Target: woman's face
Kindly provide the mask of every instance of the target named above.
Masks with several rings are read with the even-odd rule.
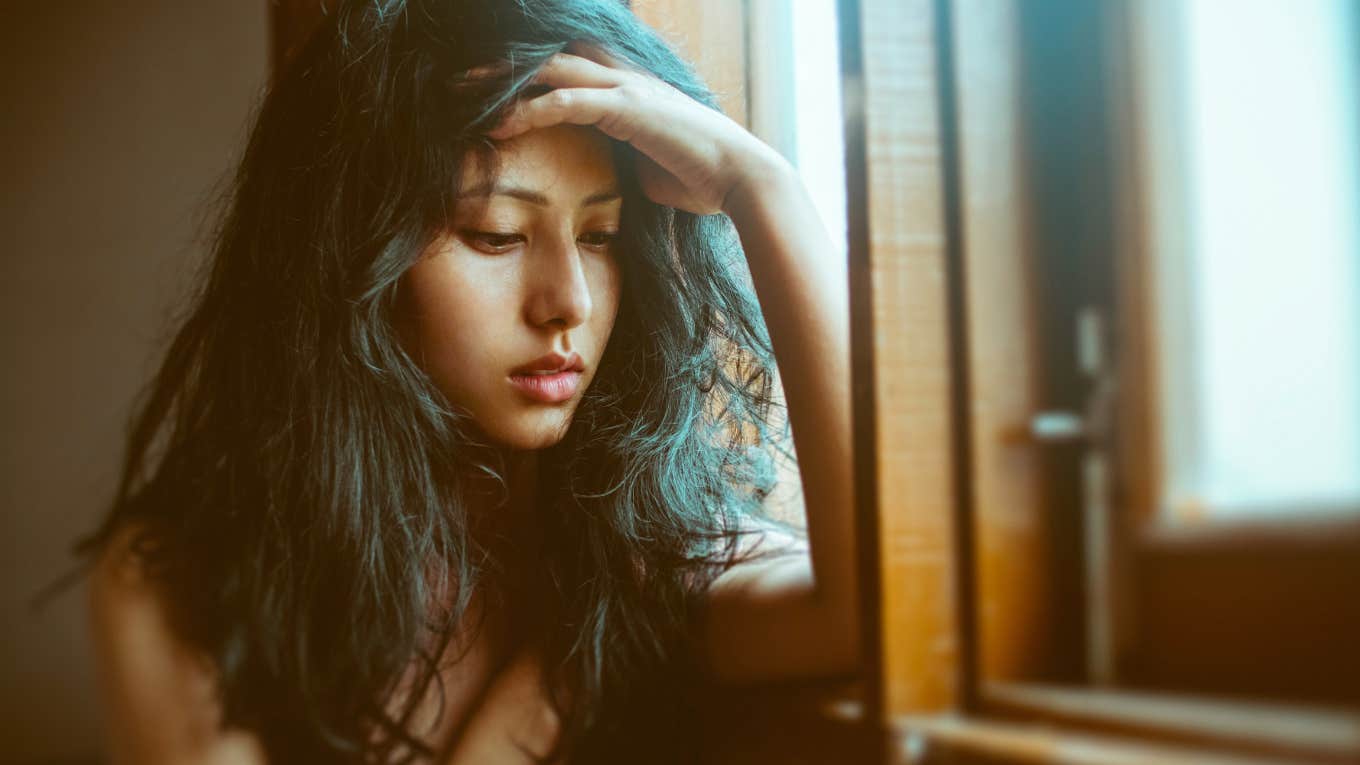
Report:
[[[453,230],[439,236],[402,278],[399,293],[399,325],[405,346],[455,406],[466,409],[489,438],[502,446],[533,450],[555,444],[564,434],[583,393],[593,379],[611,333],[619,305],[620,273],[611,241],[619,229],[621,201],[608,137],[591,127],[561,125],[530,131],[500,144],[501,173],[487,189],[473,160],[465,163],[464,192],[455,209]],[[569,368],[556,374],[541,373],[565,365]]]

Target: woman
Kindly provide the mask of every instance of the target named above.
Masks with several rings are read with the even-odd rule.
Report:
[[[92,563],[91,611],[115,762],[658,762],[682,758],[697,689],[712,684],[853,671],[857,644],[851,543],[847,310],[826,234],[797,176],[778,155],[718,111],[712,96],[678,56],[616,0],[531,1],[359,0],[341,2],[263,100],[201,288],[133,422],[121,484],[106,519],[76,549]],[[775,458],[788,457],[788,423],[797,446],[810,540],[768,517]],[[771,397],[779,358],[788,416]]]

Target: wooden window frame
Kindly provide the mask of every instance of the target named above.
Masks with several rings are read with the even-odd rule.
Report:
[[[1117,3],[1111,23],[1129,31],[1116,55],[1114,85],[1128,109],[1117,122],[1119,175],[1127,192],[1120,201],[1116,256],[1121,276],[1121,322],[1126,336],[1122,356],[1128,367],[1119,422],[1128,439],[1120,471],[1125,477],[1123,576],[1138,578],[1126,586],[1132,597],[1122,616],[1126,656],[1121,675],[1144,687],[1175,683],[1176,689],[1295,699],[1299,704],[1326,703],[1360,706],[1360,659],[1338,639],[1317,642],[1331,631],[1360,636],[1360,603],[1353,594],[1360,585],[1360,566],[1344,562],[1360,558],[1360,513],[1169,523],[1174,508],[1162,507],[1163,485],[1160,424],[1165,409],[1157,371],[1156,282],[1152,268],[1158,252],[1188,251],[1176,211],[1183,208],[1178,171],[1172,169],[1178,136],[1168,132],[1171,83],[1183,81],[1180,41],[1167,38],[1166,2]],[[1169,639],[1171,619],[1194,606],[1201,620],[1219,627]],[[1257,621],[1243,614],[1253,609],[1271,616]],[[1254,640],[1223,640],[1228,633],[1254,636]],[[1195,579],[1193,596],[1177,583]],[[1233,678],[1250,672],[1251,681]],[[1215,606],[1233,601],[1232,610]]]
[[[869,739],[887,735],[879,761],[925,761],[956,756],[991,762],[1109,762],[1111,757],[1140,756],[1159,762],[1202,762],[1229,756],[1282,757],[1311,762],[1351,762],[1360,759],[1360,715],[1351,710],[1256,703],[1073,685],[1054,686],[1024,681],[1037,662],[1033,656],[988,655],[998,639],[1015,639],[1021,619],[985,640],[997,603],[978,600],[987,564],[975,545],[1000,533],[1001,518],[978,506],[979,491],[995,478],[977,443],[997,432],[980,430],[996,381],[984,377],[995,347],[995,305],[983,302],[998,295],[994,259],[1024,238],[999,239],[971,223],[980,217],[994,226],[1023,223],[1027,213],[1020,198],[1002,202],[968,186],[969,154],[1007,158],[1003,127],[989,132],[959,115],[976,90],[997,87],[1005,60],[960,47],[988,40],[1002,4],[949,0],[900,4],[888,0],[846,0],[841,17],[858,20],[858,29],[842,30],[842,44],[864,46],[846,60],[848,173],[850,177],[852,305],[854,311],[858,478],[869,632],[862,713]],[[951,456],[948,485],[938,488],[908,456],[918,447]],[[913,591],[902,588],[903,562],[930,556],[942,578],[919,578]],[[942,636],[958,649],[950,656],[937,655],[928,675],[911,674],[922,651]],[[947,385],[902,393],[902,373],[926,380],[931,368],[948,370]],[[950,428],[924,428],[917,408],[932,405],[952,411]],[[907,498],[892,488],[912,474],[938,491],[925,498],[919,485]],[[1142,229],[1122,210],[1122,245],[1136,246]],[[1034,591],[1002,593],[999,609],[1033,601]],[[953,624],[937,623],[938,602],[956,597]],[[927,677],[944,670],[956,680],[920,694]],[[874,125],[894,124],[899,144],[886,141]],[[1232,544],[1241,529],[1202,543]],[[1034,552],[1034,540],[1022,540],[1014,555]],[[1297,543],[1318,538],[1292,531],[1282,534]],[[881,434],[907,432],[910,446]],[[898,206],[885,212],[874,198],[892,199]],[[901,103],[904,91],[917,97],[915,108]],[[904,340],[901,326],[911,326],[918,337]],[[894,537],[905,526],[911,546]],[[1039,590],[1038,602],[1051,604],[1051,594]],[[934,90],[933,114],[923,104]],[[950,400],[929,396],[944,387]],[[854,216],[857,201],[869,215]],[[947,361],[937,350],[947,340]],[[877,383],[894,380],[886,392]]]

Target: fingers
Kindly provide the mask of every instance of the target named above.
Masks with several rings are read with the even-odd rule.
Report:
[[[537,71],[531,81],[558,87],[584,86],[589,87],[606,87],[622,85],[630,79],[645,73],[593,44],[580,41],[574,41],[567,46],[568,52],[562,52],[552,55]],[[476,81],[505,75],[513,70],[509,61],[497,61],[465,70],[458,77],[459,81]]]
[[[655,105],[678,93],[653,75],[638,69],[593,43],[574,41],[567,46],[572,52],[560,52],[550,57],[531,78],[531,82],[553,88],[548,93],[516,103],[498,124],[485,134],[494,139],[504,140],[529,130],[564,123],[594,126],[613,138],[624,141],[632,140],[638,124],[637,108],[640,100],[645,99]],[[503,65],[489,65],[469,70],[469,75],[482,71],[492,74],[503,70]]]
[[[549,58],[539,69],[531,81],[557,87],[594,87],[598,88],[615,87],[625,84],[628,80],[629,74],[586,57],[565,53],[558,53]]]
[[[581,87],[577,88],[559,88],[543,95],[515,105],[501,122],[486,134],[497,140],[504,140],[529,130],[564,123],[594,126],[614,138],[626,141],[632,139],[625,96],[620,88]]]
[[[619,70],[637,73],[645,73],[643,70],[629,62],[610,53],[598,45],[585,40],[574,40],[567,44],[567,51],[572,55],[590,60],[602,66]]]

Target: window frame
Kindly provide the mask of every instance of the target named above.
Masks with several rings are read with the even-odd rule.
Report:
[[[1360,757],[1360,712],[1285,704],[1268,706],[1218,698],[1187,698],[1161,691],[1142,692],[1068,684],[1052,687],[1023,682],[1023,673],[1042,664],[1020,661],[998,682],[984,682],[978,668],[989,666],[979,632],[987,617],[979,598],[977,565],[983,553],[968,547],[987,536],[996,519],[980,513],[969,466],[953,465],[949,514],[934,508],[935,544],[930,549],[947,568],[958,606],[952,635],[961,651],[940,661],[959,681],[950,693],[924,699],[892,694],[894,684],[910,683],[909,648],[895,642],[894,622],[932,609],[930,605],[883,580],[898,575],[890,563],[904,552],[886,538],[901,514],[925,515],[926,507],[895,502],[880,479],[903,465],[875,433],[895,422],[917,422],[907,402],[878,397],[870,386],[867,395],[877,408],[857,415],[857,457],[861,464],[861,505],[865,577],[878,580],[864,589],[879,601],[866,606],[876,639],[862,713],[870,729],[896,732],[892,746],[899,752],[984,757],[997,762],[1048,761],[1042,753],[1062,751],[1067,762],[1097,762],[1110,755],[1154,752],[1165,761],[1195,762],[1216,755],[1288,756],[1315,762],[1341,762]],[[983,263],[965,236],[972,231],[959,223],[978,210],[978,197],[959,185],[969,151],[994,157],[996,134],[971,134],[957,112],[963,88],[995,86],[1001,59],[971,58],[957,47],[979,29],[975,28],[996,21],[967,0],[937,0],[912,4],[894,30],[884,17],[889,0],[842,2],[842,11],[879,35],[864,37],[864,58],[904,57],[900,45],[905,40],[920,61],[934,48],[939,124],[932,167],[901,165],[902,149],[868,143],[868,158],[849,156],[851,204],[875,194],[903,199],[903,176],[912,173],[937,185],[936,214],[920,210],[914,219],[938,239],[925,255],[955,283],[916,279],[914,293],[900,297],[888,289],[907,274],[900,253],[881,243],[903,241],[899,231],[883,229],[882,219],[852,215],[851,235],[852,305],[862,313],[855,327],[856,374],[880,380],[896,356],[872,353],[902,339],[891,321],[904,306],[932,300],[937,308],[949,301],[951,363],[947,365],[954,417],[951,429],[916,436],[934,439],[933,447],[961,462],[978,456],[959,442],[980,437],[972,418],[990,381],[962,379],[989,348],[986,323],[974,321],[978,303],[986,273],[968,268]],[[1143,244],[1146,232],[1129,213],[1146,203],[1136,182],[1133,198],[1120,199],[1115,229],[1120,254]],[[847,99],[847,127],[884,118],[897,107],[874,102],[881,83]],[[1175,720],[1148,713],[1178,700],[1195,713]],[[916,356],[900,372],[940,361]],[[1116,137],[1116,150],[1133,155],[1123,137]],[[1263,710],[1282,724],[1262,727]],[[1116,577],[1111,593],[1125,598],[1119,587],[1128,583]],[[1029,214],[1017,199],[1014,213],[1023,220]],[[858,135],[847,129],[847,145],[855,148]],[[1117,458],[1148,454],[1125,448]],[[940,327],[915,325],[923,332],[939,333]],[[1015,601],[1015,593],[1000,593],[999,599]],[[1129,74],[1115,62],[1115,77]],[[867,117],[853,113],[858,106],[869,110]],[[1115,13],[1128,13],[1128,6],[1119,3]],[[1016,638],[1013,630],[993,637]],[[917,136],[930,132],[917,124]]]

